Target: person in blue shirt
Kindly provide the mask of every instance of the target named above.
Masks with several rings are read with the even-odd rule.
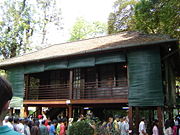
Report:
[[[57,120],[53,120],[50,127],[49,134],[50,135],[56,135],[56,131],[55,127],[57,123]]]
[[[19,135],[21,134],[11,129],[7,126],[3,126],[3,121],[8,111],[9,104],[11,99],[13,95],[12,90],[12,88],[9,82],[0,76],[0,135]]]

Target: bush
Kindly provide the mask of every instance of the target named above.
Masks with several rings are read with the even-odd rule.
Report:
[[[71,135],[93,135],[94,133],[94,132],[93,128],[89,125],[88,121],[84,120],[85,121],[81,121],[73,123],[71,127],[69,129],[68,134]]]

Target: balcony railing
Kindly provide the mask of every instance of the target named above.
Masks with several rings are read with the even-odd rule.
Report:
[[[25,92],[25,99],[28,100],[32,100],[51,99],[70,99],[71,96],[73,100],[74,99],[103,99],[122,98],[126,98],[128,95],[128,88],[127,81],[121,81],[117,80],[119,81],[106,81],[92,82],[78,83],[71,85],[72,89],[72,93],[70,93],[70,85],[68,84],[62,84],[46,85],[42,85],[34,87],[26,87]]]

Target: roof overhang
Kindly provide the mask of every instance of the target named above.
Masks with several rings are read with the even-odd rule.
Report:
[[[5,64],[4,65],[3,60],[0,64],[0,69],[7,69],[13,66],[23,65],[31,63],[38,63],[48,61],[50,60],[63,59],[67,58],[66,59],[78,56],[89,55],[101,53],[108,52],[112,52],[125,50],[133,48],[137,48],[148,47],[156,45],[162,46],[165,45],[177,45],[179,44],[177,39],[171,39],[167,40],[164,40],[148,42],[147,43],[131,44],[119,45],[119,42],[112,43],[116,46],[112,47],[102,48],[98,48],[90,50],[82,51],[77,53],[73,53],[68,55],[57,55],[45,58],[36,59],[32,59],[25,61],[20,61],[15,63]],[[13,58],[10,59],[13,61]],[[20,56],[18,57],[22,57],[24,56]]]

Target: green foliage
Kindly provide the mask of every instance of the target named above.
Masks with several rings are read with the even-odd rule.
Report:
[[[69,135],[93,135],[94,133],[94,132],[93,128],[92,128],[87,120],[83,120],[83,121],[76,122],[72,124],[72,125],[69,129]]]
[[[4,59],[14,57],[25,53],[31,49],[30,45],[33,41],[32,40],[32,37],[36,39],[38,34],[39,41],[41,37],[42,39],[41,45],[42,44],[46,43],[47,39],[47,33],[49,32],[47,26],[51,23],[51,27],[56,25],[56,29],[61,30],[62,29],[61,24],[61,12],[60,8],[57,8],[56,0],[38,0],[31,2],[32,1],[22,0],[4,0],[4,1],[0,3],[0,33],[1,31],[0,38],[0,55],[2,55]]]
[[[5,70],[0,70],[0,76],[7,77]]]
[[[157,18],[157,14],[156,14],[152,11],[151,13],[151,10],[153,6],[153,2],[149,1],[148,2],[144,1],[142,1],[136,5],[135,17],[136,21],[136,29],[137,29],[146,33],[155,33],[155,30],[154,29],[158,23],[159,19],[160,18]],[[152,21],[155,21],[155,23],[152,23]],[[157,20],[154,20],[155,17]]]
[[[127,110],[116,110],[110,109],[112,110],[105,110],[107,109],[103,110],[103,114],[104,113],[106,118],[108,118],[110,116],[115,117],[113,116],[117,115],[124,117],[127,116]]]
[[[28,48],[29,38],[32,36],[33,32],[33,20],[30,15],[31,14],[30,5],[29,7],[26,0],[21,1],[9,0],[8,1],[4,1],[0,6],[1,6],[1,13],[2,15],[0,19],[0,29],[1,33],[0,38],[0,45],[1,49],[0,50],[0,54],[2,54],[4,58],[10,58],[20,54],[21,53],[25,53]]]
[[[103,123],[100,121],[98,117],[87,118],[86,116],[86,119],[82,121],[76,122],[74,122],[72,126],[71,125],[68,131],[68,135],[91,135],[95,134],[100,135],[109,135],[111,134],[116,135],[118,134],[114,127],[113,126],[112,124],[112,128],[109,129],[107,126],[107,122],[104,121]]]
[[[90,38],[102,35],[106,33],[106,26],[105,24],[98,21],[91,23],[87,22],[86,20],[81,17],[79,18],[78,18],[73,27],[71,31],[71,36],[69,41],[75,41],[83,39]]]
[[[137,4],[137,0],[117,0],[114,4],[113,9],[114,7],[114,12],[110,13],[108,20],[108,32],[109,34],[121,32],[120,31],[132,30],[135,27],[133,26],[134,22],[134,18],[133,20],[135,5]]]
[[[146,0],[142,0],[136,5],[135,14],[136,29],[147,33],[167,34],[170,35],[172,37],[180,39],[180,31],[179,33],[180,25],[180,16],[179,11],[180,3],[176,0],[161,0],[153,2],[153,1]]]
[[[179,11],[180,7],[180,4],[178,0],[142,0],[138,1],[134,0],[127,0],[129,1],[123,0],[117,0],[114,5],[114,12],[109,15],[108,26],[108,33],[117,33],[121,31],[128,30],[132,30],[139,31],[150,34],[152,33],[155,34],[165,34],[169,35],[174,38],[180,39],[180,15]]]

